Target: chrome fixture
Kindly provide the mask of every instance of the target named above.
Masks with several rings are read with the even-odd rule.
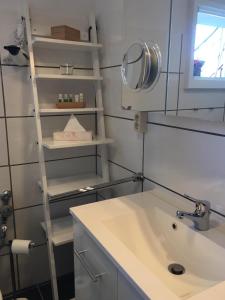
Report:
[[[159,47],[155,42],[147,42],[139,41],[134,43],[130,46],[126,52],[123,57],[122,63],[121,70],[122,81],[125,87],[131,90],[136,92],[146,90],[144,91],[149,91],[154,88],[160,76],[162,63],[161,54]]]
[[[194,228],[197,230],[202,231],[206,231],[210,229],[210,208],[211,206],[209,201],[201,200],[196,199],[191,197],[187,195],[183,195],[187,198],[195,202],[195,211],[192,213],[187,212],[178,210],[176,214],[179,219],[187,218],[194,222]]]
[[[0,246],[4,244],[4,241],[6,237],[7,230],[8,228],[6,223],[8,218],[12,213],[12,208],[9,204],[9,202],[11,198],[11,191],[6,191],[0,192],[0,198],[2,201],[3,205],[1,206],[0,207]]]

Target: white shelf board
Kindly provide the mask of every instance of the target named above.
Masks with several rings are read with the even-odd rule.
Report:
[[[69,75],[51,74],[38,74],[34,77],[37,79],[61,80],[75,80],[98,81],[103,80],[103,77],[92,76],[78,75]]]
[[[87,42],[81,42],[65,40],[55,39],[46,37],[42,37],[34,36],[32,40],[34,47],[41,48],[55,49],[70,50],[92,51],[95,50],[102,48],[102,44],[99,44]]]
[[[82,174],[74,176],[49,179],[48,180],[48,187],[47,192],[49,197],[53,197],[58,195],[80,190],[88,187],[92,187],[105,182],[103,178],[99,176],[94,173],[90,173],[88,174]],[[39,184],[41,186],[40,181]]]
[[[103,111],[103,108],[90,108],[86,107],[88,108],[81,108],[75,109],[77,108],[70,109],[66,109],[48,108],[40,108],[39,111],[41,115],[50,114],[74,114],[79,113],[98,112]]]
[[[52,226],[52,241],[55,246],[58,246],[69,243],[73,241],[73,221],[71,216],[67,216],[69,217],[65,217],[51,220]],[[46,226],[45,222],[42,222],[41,225],[44,231],[46,232]]]
[[[90,141],[54,141],[53,138],[43,138],[43,145],[45,148],[53,150],[56,149],[72,148],[89,146],[100,145],[109,144],[113,143],[113,139],[107,138],[96,138]]]

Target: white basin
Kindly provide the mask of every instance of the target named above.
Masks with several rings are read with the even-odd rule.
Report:
[[[142,291],[152,299],[162,300],[171,299],[188,299],[192,300],[197,299],[214,299],[211,295],[218,295],[217,299],[224,299],[225,289],[225,247],[222,242],[220,245],[212,240],[219,241],[224,240],[224,231],[217,228],[223,227],[224,225],[214,228],[208,232],[198,232],[191,228],[191,222],[186,220],[179,220],[176,216],[176,209],[194,209],[193,204],[188,205],[188,208],[182,206],[177,207],[177,202],[173,199],[172,203],[162,200],[158,195],[153,192],[146,192],[136,195],[128,196],[75,208],[72,209],[72,213],[79,219],[119,266]],[[168,266],[172,263],[178,263],[185,267],[185,273],[179,276],[169,273]],[[215,294],[214,288],[221,292]],[[222,233],[222,238],[217,236]],[[215,234],[216,238],[210,238]]]
[[[215,284],[225,280],[225,249],[221,247],[179,221],[178,219],[168,214],[153,201],[145,204],[143,209],[105,221],[104,224],[140,261],[152,271],[178,296],[182,299],[187,299],[197,293]],[[173,275],[167,270],[170,263],[178,263],[184,266],[186,272],[182,275]],[[177,228],[174,230],[172,224],[176,224]]]

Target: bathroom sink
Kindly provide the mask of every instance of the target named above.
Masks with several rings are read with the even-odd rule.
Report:
[[[165,283],[165,285],[181,299],[186,299],[220,282],[225,280],[225,249],[215,243],[198,232],[195,231],[172,215],[175,214],[175,210],[164,203],[160,203],[159,199],[155,200],[151,198],[151,201],[140,201],[134,212],[128,213],[103,222],[104,226],[117,238],[148,268]],[[179,264],[179,269],[173,268],[173,264]],[[172,264],[171,270],[167,269]]]
[[[184,202],[181,198],[177,199],[173,196],[170,200],[160,192],[150,191],[78,207],[72,209],[73,215],[82,222],[85,227],[117,266],[137,289],[143,294],[143,299],[160,300],[210,300],[214,299],[218,300],[225,299],[225,243],[223,243],[225,230],[223,220],[218,221],[215,215],[211,214],[211,229],[206,232],[196,231],[192,226],[192,221],[177,219],[176,214],[177,209],[183,209],[188,210],[193,209],[193,204]]]

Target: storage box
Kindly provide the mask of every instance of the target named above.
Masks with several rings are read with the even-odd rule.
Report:
[[[76,41],[80,41],[80,31],[71,27],[64,25],[60,25],[62,26],[55,26],[51,27],[51,34],[52,38],[57,39],[67,40]]]
[[[62,132],[54,132],[53,135],[53,139],[56,141],[90,141],[93,139],[92,132],[90,131],[64,131]]]

